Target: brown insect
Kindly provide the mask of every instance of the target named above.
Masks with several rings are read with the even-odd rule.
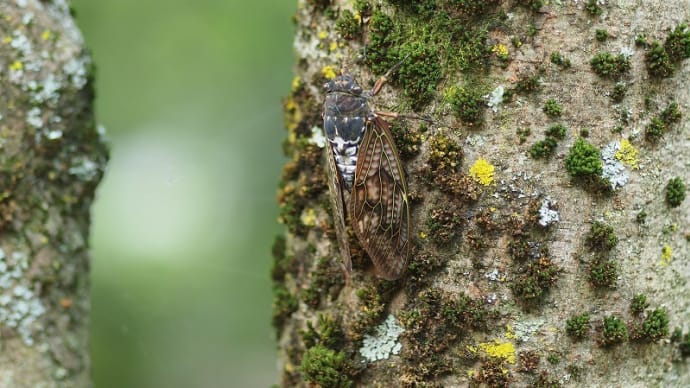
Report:
[[[405,269],[409,253],[409,204],[404,170],[400,161],[390,129],[390,124],[379,116],[398,116],[394,114],[376,113],[369,108],[368,100],[378,93],[389,75],[399,64],[377,80],[371,91],[364,91],[347,71],[325,84],[326,95],[323,109],[324,131],[328,141],[326,154],[329,174],[329,187],[340,251],[346,273],[350,273],[352,268],[347,225],[352,228],[360,243],[374,263],[377,276],[390,280],[399,278]]]

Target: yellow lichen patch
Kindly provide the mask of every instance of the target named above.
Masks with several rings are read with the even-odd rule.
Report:
[[[52,34],[50,30],[45,30],[41,35],[41,39],[45,41],[49,40],[51,38]]]
[[[291,89],[293,92],[299,89],[302,85],[301,77],[297,76],[295,77],[294,77],[291,85]]]
[[[332,79],[336,77],[336,71],[335,67],[331,66],[324,66],[321,70],[321,74],[327,79]]]
[[[478,182],[483,185],[488,186],[494,182],[494,166],[484,159],[480,158],[472,165],[469,171],[470,175]]]
[[[12,38],[11,36],[7,36],[3,39],[4,43],[8,44],[12,42]]]
[[[639,161],[638,157],[639,151],[626,139],[622,139],[620,143],[620,148],[615,154],[615,158],[622,162],[624,164],[629,166],[634,169],[639,169]]]
[[[427,235],[425,232],[421,232],[420,231],[419,236],[421,239],[426,239]]]
[[[337,42],[333,41],[330,43],[329,50],[329,51],[333,52],[333,51],[337,50],[338,46]]]
[[[662,266],[666,266],[670,264],[672,257],[672,248],[667,243],[662,249],[661,260],[660,265]]]
[[[499,44],[495,44],[492,48],[492,52],[496,54],[499,58],[507,58],[509,53],[507,46],[501,43],[497,43]]]
[[[318,38],[321,40],[326,39],[328,36],[328,32],[324,30],[318,33]]]
[[[23,68],[23,63],[17,60],[18,61],[14,61],[11,65],[10,63],[9,69],[15,71],[24,69]]]
[[[284,124],[287,129],[292,133],[297,127],[302,118],[302,113],[298,105],[292,97],[289,97],[284,100]]]
[[[476,353],[479,349],[489,357],[495,358],[499,358],[506,361],[510,363],[515,363],[515,345],[511,342],[503,342],[496,340],[488,343],[481,343],[478,345],[478,349],[475,347],[468,346],[468,350],[474,353]]]
[[[506,324],[506,332],[505,337],[509,339],[517,339],[517,337],[515,334],[514,330],[510,324]]]
[[[303,225],[308,226],[315,226],[316,224],[316,212],[314,209],[310,208],[309,209],[305,209],[302,213],[300,217],[300,219]]]

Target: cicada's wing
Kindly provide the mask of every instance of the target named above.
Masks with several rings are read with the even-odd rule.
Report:
[[[327,150],[325,154],[328,174],[328,181],[333,218],[341,256],[343,265],[347,275],[351,273],[352,269],[352,265],[346,225],[345,221],[346,217],[344,205],[344,194],[342,180],[337,170],[334,154],[331,144],[327,142],[325,147]]]
[[[404,173],[388,123],[378,116],[368,122],[367,129],[359,150],[354,182],[351,194],[349,215],[355,234],[375,265],[378,277],[390,280],[399,278],[405,269],[409,252],[409,207]]]

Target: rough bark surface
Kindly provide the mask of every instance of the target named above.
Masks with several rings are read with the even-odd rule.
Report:
[[[86,387],[91,385],[88,339],[89,283],[89,213],[96,187],[102,176],[109,154],[94,121],[93,104],[92,67],[81,36],[73,21],[67,1],[3,0],[0,4],[0,387]]]
[[[284,386],[401,386],[690,386],[690,199],[673,208],[665,200],[667,182],[676,176],[690,183],[690,59],[678,60],[670,77],[651,75],[647,60],[654,40],[663,43],[674,29],[690,18],[689,1],[552,1],[530,8],[535,2],[438,1],[418,1],[430,7],[421,10],[401,1],[378,2],[320,1],[300,1],[296,17],[297,76],[290,96],[284,101],[288,134],[285,146],[288,157],[278,196],[282,221],[289,231],[274,245],[275,316]],[[425,129],[419,122],[406,122],[396,134],[405,161],[412,200],[412,228],[415,246],[406,276],[394,283],[375,279],[365,254],[354,249],[355,271],[347,283],[339,269],[337,242],[330,215],[320,134],[321,83],[345,63],[363,86],[376,79],[376,63],[355,61],[366,45],[367,56],[381,53],[381,12],[390,18],[390,35],[398,28],[419,33],[403,35],[413,40],[427,33],[419,26],[430,13],[444,12],[459,23],[478,23],[483,16],[463,18],[462,4],[491,4],[500,21],[487,27],[480,69],[451,66],[455,41],[440,48],[441,77],[430,100],[419,104],[413,93],[405,93],[405,81],[394,78],[372,102],[376,109],[422,114],[436,120]],[[568,157],[580,137],[600,149],[595,156],[612,175],[574,178],[568,172]],[[481,120],[466,115],[453,96],[478,84],[483,92]],[[602,51],[628,59],[630,68],[615,76],[602,76],[591,62]],[[564,136],[550,136],[556,145],[550,158],[530,158],[531,145],[546,138],[546,128],[561,123],[567,128]],[[674,101],[683,117],[666,125],[659,140],[650,135],[650,127]],[[590,316],[581,339],[566,330],[566,320],[586,312]],[[620,341],[607,336],[603,326],[617,316],[627,329]],[[593,227],[611,226],[618,243],[607,243],[591,235]],[[631,310],[632,299],[644,293],[649,306]],[[557,100],[561,113],[544,109],[550,99]],[[570,61],[570,67],[551,59],[554,51]],[[624,86],[623,96],[614,96],[617,83]],[[501,86],[505,98],[492,101]],[[412,54],[412,65],[425,61]],[[599,264],[612,264],[598,273]],[[402,66],[409,78],[416,74]]]

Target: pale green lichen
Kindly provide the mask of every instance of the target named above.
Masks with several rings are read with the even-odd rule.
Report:
[[[33,290],[33,285],[25,278],[25,272],[29,270],[30,263],[28,254],[16,251],[7,257],[5,251],[0,248],[0,327],[6,327],[17,331],[25,344],[29,346],[34,344],[34,337],[43,330],[38,320],[45,314],[45,309],[37,293]]]
[[[370,362],[387,359],[392,355],[396,355],[400,352],[402,345],[398,340],[399,335],[405,330],[399,324],[393,315],[389,315],[386,320],[377,327],[374,335],[365,335],[362,346],[359,351],[366,361]]]

